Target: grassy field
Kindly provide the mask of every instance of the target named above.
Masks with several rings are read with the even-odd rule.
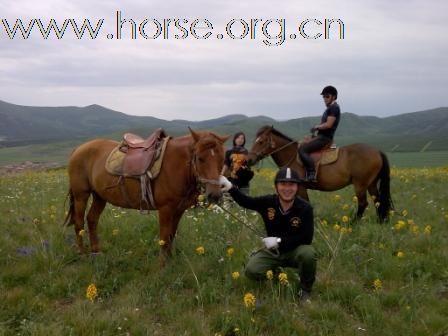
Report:
[[[59,163],[61,165],[65,165],[70,154],[74,148],[86,140],[77,139],[79,140],[64,141],[45,144],[34,144],[25,146],[7,147],[0,148],[0,167],[9,164],[16,163],[21,163],[26,161]],[[416,167],[420,168],[427,167],[439,167],[448,165],[448,151],[444,150],[436,151],[425,151],[421,152],[419,147],[411,147],[415,151],[399,152],[386,152],[392,165],[398,167],[403,168]],[[117,135],[113,137],[118,140],[121,136]],[[349,143],[353,143],[357,139],[353,139]],[[266,162],[265,165],[269,166],[273,166]]]
[[[319,335],[448,335],[448,329],[448,191],[448,168],[426,169],[392,169],[392,193],[396,208],[389,223],[381,225],[376,222],[374,204],[370,206],[361,222],[350,227],[344,220],[354,212],[356,201],[350,188],[331,193],[312,192],[311,199],[315,212],[315,246],[319,253],[318,274],[311,303],[300,305],[296,297],[294,269],[287,269],[289,284],[283,285],[277,281],[253,282],[243,276],[243,267],[250,251],[260,248],[260,241],[253,233],[217,208],[199,207],[189,210],[183,218],[179,229],[173,257],[164,269],[159,269],[158,256],[159,242],[156,212],[145,216],[133,211],[107,206],[100,223],[99,230],[104,253],[94,256],[81,256],[75,253],[73,227],[62,227],[67,180],[64,169],[38,173],[34,172],[0,178],[0,335]],[[272,191],[273,169],[263,169],[257,173],[251,192],[257,196]],[[235,215],[261,228],[261,222],[255,214],[227,204]],[[245,305],[243,298],[249,292],[255,297],[255,305]]]

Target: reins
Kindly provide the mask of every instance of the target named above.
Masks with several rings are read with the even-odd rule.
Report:
[[[267,157],[272,155],[295,143],[299,144],[299,142],[301,138],[297,138],[296,140],[290,141],[287,143],[277,148],[270,152],[264,154],[260,154],[260,152],[255,152],[255,154],[257,161],[260,161]],[[272,134],[269,134],[269,140],[266,147],[272,146]],[[290,159],[286,165],[287,167],[296,157],[296,155],[292,155],[294,156]]]

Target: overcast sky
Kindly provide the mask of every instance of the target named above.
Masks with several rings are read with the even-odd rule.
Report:
[[[0,19],[6,19],[11,28],[19,17],[27,27],[31,19],[41,19],[45,26],[53,17],[60,27],[66,18],[74,18],[80,26],[87,17],[95,27],[98,20],[104,20],[97,38],[93,41],[86,32],[82,39],[77,39],[70,25],[62,39],[58,40],[52,31],[48,40],[43,39],[36,23],[27,41],[19,33],[10,41],[2,22],[0,26],[0,100],[22,105],[53,106],[82,106],[97,104],[129,114],[154,116],[165,119],[202,120],[231,114],[264,115],[277,119],[294,118],[321,114],[325,108],[319,94],[324,85],[332,84],[339,89],[339,102],[343,112],[382,116],[423,110],[448,105],[448,70],[447,1],[384,0],[366,1],[347,0],[329,1],[313,1],[285,0],[280,2],[263,0],[257,1],[128,1],[124,2],[80,0],[67,2],[54,0],[0,2]],[[173,27],[167,39],[145,39],[137,31],[137,39],[132,41],[130,24],[123,24],[121,41],[116,39],[116,10],[122,11],[122,19],[133,19],[138,25],[146,19],[178,18],[188,20],[187,28],[194,19],[206,19],[213,24],[212,36],[204,40],[197,40],[191,34],[185,39],[175,39],[173,35],[183,33]],[[245,19],[249,24],[252,19],[285,19],[286,40],[279,46],[266,46],[260,24],[255,27],[255,39],[232,40],[226,35],[225,26],[231,19]],[[299,33],[299,24],[307,19],[323,21],[327,19],[341,19],[345,28],[345,39],[339,39],[337,24],[332,25],[330,38],[305,39]],[[323,27],[310,20],[305,31],[310,36],[324,32]],[[280,32],[280,25],[274,22],[267,27],[272,37]],[[154,26],[149,23],[145,26],[147,36],[154,34]],[[237,35],[243,31],[235,23],[233,32]],[[225,34],[221,40],[215,36],[220,33]],[[114,38],[108,40],[107,33],[113,34]],[[296,34],[296,40],[289,38],[292,33]],[[199,30],[200,35],[208,30]]]

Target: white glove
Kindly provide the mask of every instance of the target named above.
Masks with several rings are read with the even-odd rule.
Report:
[[[276,237],[265,237],[267,238],[263,238],[262,240],[265,245],[266,248],[269,249],[274,249],[279,247],[279,242],[280,238]]]
[[[219,178],[219,182],[221,187],[221,191],[224,192],[226,192],[230,190],[233,186],[231,182],[225,177],[221,175]]]

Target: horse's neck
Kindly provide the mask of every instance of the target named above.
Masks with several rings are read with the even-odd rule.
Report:
[[[168,145],[169,146],[171,151],[174,153],[174,157],[183,161],[187,160],[187,162],[190,162],[192,158],[192,150],[193,140],[191,136],[180,136],[182,137],[177,137],[172,139]]]
[[[283,148],[275,152],[271,155],[273,159],[277,166],[282,167],[288,164],[290,164],[296,160],[297,152],[297,142],[289,143],[291,142],[287,140],[279,137],[275,138],[276,145],[276,149]],[[287,144],[290,143],[290,145]]]

